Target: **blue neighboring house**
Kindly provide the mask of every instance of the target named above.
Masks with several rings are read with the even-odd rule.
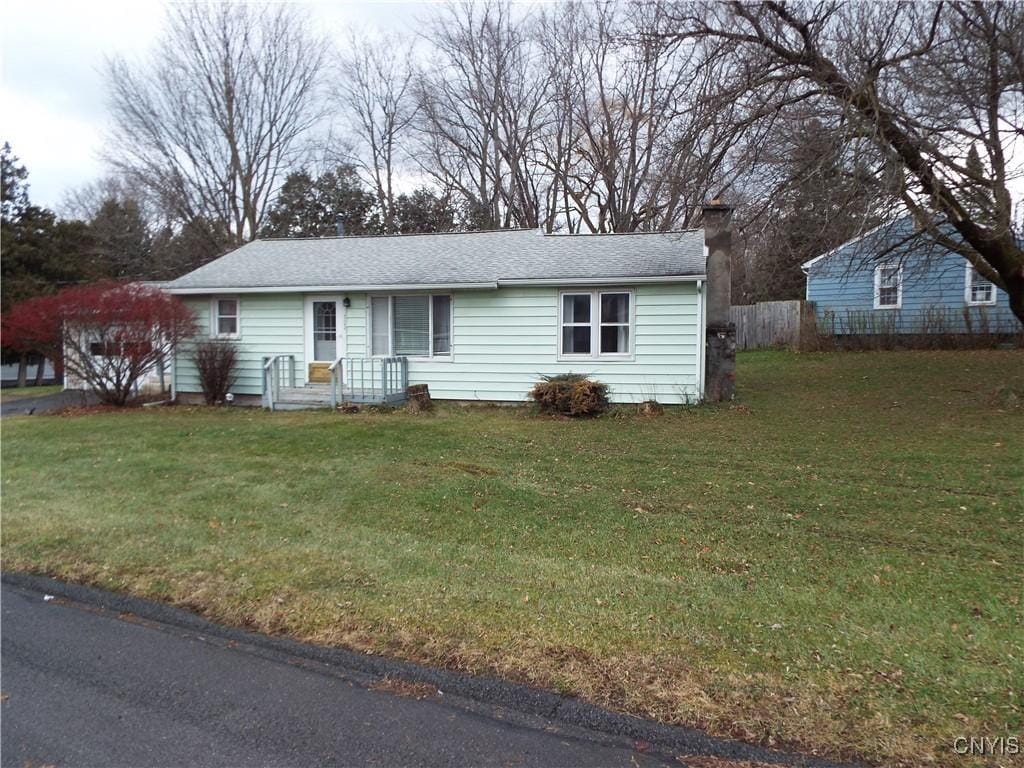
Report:
[[[823,333],[835,335],[966,333],[1018,333],[1023,328],[1010,309],[1006,293],[981,276],[958,254],[917,236],[911,218],[904,217],[869,231],[835,249],[804,263],[801,268],[807,277],[806,300],[813,303],[819,328]]]

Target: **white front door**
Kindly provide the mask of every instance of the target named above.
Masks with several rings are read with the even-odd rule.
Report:
[[[307,363],[307,382],[310,378],[310,372],[312,364],[332,363],[343,354],[344,346],[343,309],[342,298],[337,296],[307,296],[305,306],[305,355]]]

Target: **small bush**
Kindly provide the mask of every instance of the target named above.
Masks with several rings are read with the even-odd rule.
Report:
[[[574,417],[585,416],[594,416],[605,412],[609,406],[607,384],[592,380],[581,374],[566,373],[553,376],[545,376],[531,390],[530,397],[537,402],[543,412],[560,414]]]
[[[197,343],[192,354],[192,359],[197,371],[205,401],[209,406],[224,402],[225,398],[235,381],[238,348],[230,342],[215,340],[207,340]]]

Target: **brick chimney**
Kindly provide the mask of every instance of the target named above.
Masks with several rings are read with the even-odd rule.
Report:
[[[731,290],[731,243],[732,237],[731,220],[733,208],[716,198],[702,206],[701,224],[704,230],[706,254],[706,271],[705,310],[706,314],[705,397],[706,402],[718,402],[731,400],[734,396],[736,336],[735,325],[730,322]]]

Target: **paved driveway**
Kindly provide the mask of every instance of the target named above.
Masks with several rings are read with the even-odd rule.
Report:
[[[72,406],[92,405],[98,402],[96,396],[90,392],[74,391],[64,391],[36,397],[24,397],[8,400],[3,398],[0,391],[0,416],[7,416],[45,413],[55,411]]]

